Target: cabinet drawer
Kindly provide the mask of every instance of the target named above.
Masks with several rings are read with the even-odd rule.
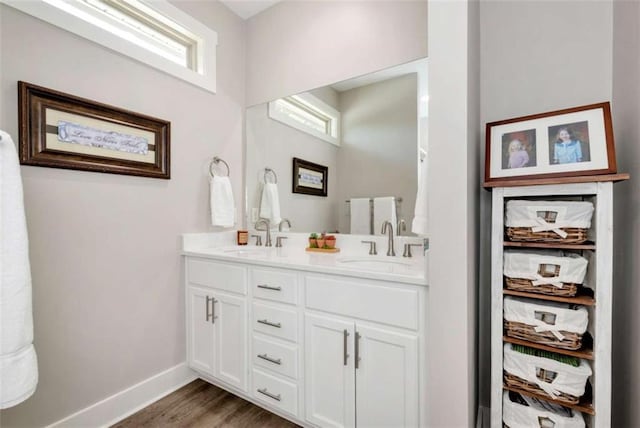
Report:
[[[187,279],[190,284],[212,287],[217,289],[231,292],[246,295],[247,291],[246,285],[247,281],[247,272],[246,268],[238,265],[215,262],[204,260],[187,258]]]
[[[297,346],[284,345],[268,339],[254,336],[252,349],[253,353],[252,358],[254,366],[258,366],[295,379],[297,378]]]
[[[258,269],[251,269],[251,286],[253,290],[253,296],[258,298],[293,304],[297,304],[297,275],[294,273],[274,270]]]
[[[254,398],[269,405],[291,414],[297,416],[297,385],[255,369],[253,371],[253,389],[252,394]]]
[[[376,285],[367,284],[365,281],[359,282],[338,278],[319,276],[307,276],[305,281],[306,287],[306,307],[333,313],[415,330],[418,328],[418,315],[419,295],[417,290],[398,288],[392,286]]]
[[[279,308],[259,303],[253,302],[253,330],[294,342],[297,342],[297,313],[293,310]]]

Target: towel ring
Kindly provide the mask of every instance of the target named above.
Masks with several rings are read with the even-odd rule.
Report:
[[[209,167],[209,171],[211,176],[214,177],[215,175],[213,168],[214,162],[217,166],[221,161],[227,168],[227,172],[226,176],[229,176],[230,172],[230,169],[228,164],[222,159],[216,156],[217,157],[214,157],[210,163]]]
[[[267,183],[267,177],[268,173],[271,173],[273,175],[274,179],[273,183],[277,184],[278,180],[277,176],[274,170],[270,168],[266,167],[268,168],[265,168],[264,177],[264,182]]]

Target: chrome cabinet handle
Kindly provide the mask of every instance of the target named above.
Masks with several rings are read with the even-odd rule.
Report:
[[[343,331],[343,366],[347,366],[349,354],[347,352],[347,339],[349,335],[348,331],[345,328]]]
[[[264,389],[257,389],[257,393],[258,392],[277,401],[281,401],[281,396],[280,394],[276,395],[272,394],[273,393],[268,392],[267,388],[262,388]]]
[[[257,322],[263,324],[273,327],[277,328],[281,328],[282,327],[281,323],[275,323],[271,322],[266,319],[262,320],[257,320]]]
[[[360,352],[359,343],[361,336],[357,331],[355,334],[355,368],[358,369],[359,367],[359,363],[361,359],[360,356]]]
[[[209,321],[212,316],[212,312],[210,312],[210,302],[214,299],[207,296],[206,297],[206,322],[210,322]]]
[[[259,288],[276,291],[281,291],[282,289],[282,287],[278,286],[271,286],[264,284],[259,284],[258,283],[257,288]]]
[[[282,362],[280,358],[276,359],[269,357],[266,353],[264,354],[258,354],[257,357],[275,364],[280,365],[282,364]]]
[[[211,300],[211,309],[212,307],[211,316],[211,320],[212,324],[215,324],[215,319],[217,319],[217,317],[215,314],[215,304],[219,301],[212,297]]]

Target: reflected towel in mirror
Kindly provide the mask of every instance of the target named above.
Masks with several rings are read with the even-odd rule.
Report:
[[[419,163],[418,188],[416,198],[414,218],[413,218],[411,231],[416,234],[423,236],[427,234],[427,162],[423,161]]]
[[[276,183],[265,183],[263,188],[260,209],[259,218],[269,219],[271,227],[277,227],[282,219],[280,215],[280,207],[278,189]]]
[[[373,210],[374,214],[373,217],[374,221],[373,228],[374,235],[380,235],[381,233],[382,225],[384,221],[389,221],[393,226],[394,232],[396,232],[397,218],[396,197],[376,197],[373,201]]]
[[[368,235],[371,234],[371,209],[370,198],[350,198],[350,234]]]
[[[234,226],[235,220],[235,204],[230,180],[228,176],[214,176],[210,178],[210,196],[211,222],[212,226],[230,227]]]

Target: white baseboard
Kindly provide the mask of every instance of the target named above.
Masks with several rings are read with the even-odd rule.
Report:
[[[107,427],[114,424],[123,419],[194,380],[198,377],[185,363],[181,363],[111,396],[48,426],[47,428],[88,427]]]

